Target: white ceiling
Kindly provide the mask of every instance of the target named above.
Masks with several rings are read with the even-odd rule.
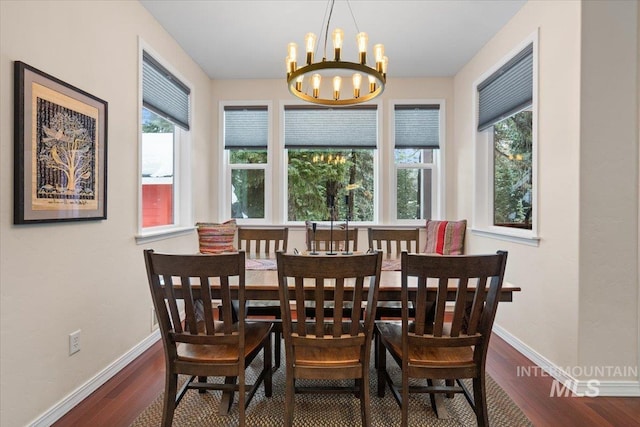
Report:
[[[320,34],[326,24],[325,12],[328,4],[325,0],[142,0],[142,4],[212,79],[238,79],[280,78],[285,76],[285,60],[288,42],[296,42],[302,48],[306,32]],[[525,4],[525,0],[353,0],[336,0],[329,29],[343,28],[346,40],[342,55],[343,60],[358,61],[354,38],[357,30],[367,32],[369,36],[369,53],[375,43],[383,43],[389,60],[388,77],[434,77],[455,75],[498,30]],[[322,40],[316,58],[323,56],[324,32]],[[333,57],[330,37],[327,46],[329,60]],[[299,54],[299,63],[304,58]]]

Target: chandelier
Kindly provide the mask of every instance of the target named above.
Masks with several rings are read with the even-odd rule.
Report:
[[[327,43],[329,28],[335,0],[329,0],[327,6],[329,10],[324,31],[324,54],[321,62],[314,62],[314,54],[317,38],[314,33],[308,33],[305,37],[306,65],[299,67],[297,61],[298,45],[294,43],[288,43],[288,55],[286,59],[287,71],[287,82],[290,93],[303,100],[311,103],[334,106],[352,105],[369,101],[382,94],[385,86],[388,59],[384,54],[384,46],[380,44],[373,45],[373,54],[375,61],[375,67],[368,66],[366,62],[368,37],[366,33],[358,31],[356,23],[356,38],[359,54],[359,62],[353,62],[345,61],[340,58],[344,39],[344,33],[342,29],[335,28],[332,33],[334,56],[333,60],[327,60]],[[345,91],[341,90],[343,79],[351,79],[352,83],[351,97],[345,95]],[[368,80],[367,90],[360,90],[364,79]],[[322,82],[327,80],[331,81],[333,87],[325,85],[323,90]],[[347,4],[355,24],[353,13],[347,0]]]

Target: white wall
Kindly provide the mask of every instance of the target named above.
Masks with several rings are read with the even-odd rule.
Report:
[[[638,173],[638,123],[636,114],[638,106],[637,74],[638,42],[638,2],[584,2],[582,9],[582,25],[580,153],[580,222],[579,364],[583,366],[638,366],[638,242],[636,237],[638,229],[638,198],[636,185]]]
[[[468,238],[468,252],[483,252],[505,249],[509,251],[506,280],[523,288],[512,303],[500,306],[496,323],[539,362],[547,362],[560,368],[580,366],[637,366],[638,360],[638,242],[637,187],[638,166],[637,131],[637,86],[635,63],[638,54],[636,41],[637,21],[636,2],[529,1],[519,12],[455,77],[455,157],[459,160],[457,174],[459,181],[455,191],[459,217],[472,217],[474,150],[473,83],[502,59],[531,33],[539,30],[538,107],[538,229],[541,240],[537,247],[470,234]],[[617,60],[623,60],[596,69],[597,62],[609,58]],[[595,118],[603,109],[607,111],[604,127]],[[625,112],[617,117],[619,95]],[[616,379],[634,381],[637,389],[637,376]]]
[[[210,154],[210,80],[137,1],[4,1],[0,3],[0,129],[0,310],[1,400],[0,425],[9,427],[26,425],[92,378],[150,335],[150,301],[142,253],[143,246],[136,245],[138,193],[138,146],[139,124],[138,39],[139,35],[193,86],[194,194],[205,194],[209,191],[210,169],[207,165]],[[13,63],[19,60],[108,101],[108,219],[103,221],[12,226],[13,190]],[[194,235],[148,244],[158,250],[197,251],[197,239]],[[68,356],[68,334],[81,328],[81,352]],[[203,216],[208,207],[205,199],[194,197],[194,208],[196,216]]]

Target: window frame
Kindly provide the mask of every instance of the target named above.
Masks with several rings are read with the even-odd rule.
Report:
[[[432,195],[431,199],[432,213],[432,219],[443,219],[445,210],[445,172],[446,136],[445,128],[446,120],[446,103],[444,99],[417,99],[403,100],[395,99],[389,101],[390,107],[389,134],[387,147],[385,154],[392,166],[388,182],[388,197],[390,203],[386,203],[387,208],[385,215],[394,224],[410,226],[419,226],[424,225],[426,219],[397,219],[397,177],[399,169],[432,169]],[[396,105],[439,105],[439,137],[440,145],[437,154],[434,150],[433,163],[424,163],[398,164],[395,160],[395,110]]]
[[[380,209],[381,204],[382,186],[380,183],[380,172],[383,166],[381,153],[383,150],[382,146],[383,118],[384,117],[382,103],[379,101],[365,104],[375,106],[376,112],[376,148],[371,148],[373,151],[373,181],[374,185],[373,192],[374,196],[373,207],[373,217],[372,221],[349,221],[355,225],[353,226],[364,227],[371,225],[380,225],[379,221],[381,216]],[[309,105],[303,102],[288,102],[281,102],[279,106],[279,139],[277,151],[284,153],[281,159],[281,163],[278,169],[282,180],[283,190],[280,194],[279,207],[280,205],[280,216],[284,224],[288,226],[305,226],[305,221],[289,221],[288,216],[288,165],[289,161],[288,150],[284,148],[285,134],[285,110],[286,106]],[[313,221],[321,225],[326,225],[331,224],[329,220],[325,221]]]
[[[221,195],[223,202],[220,206],[218,214],[220,218],[231,218],[232,206],[232,192],[231,187],[233,170],[264,170],[265,176],[264,208],[265,212],[264,218],[236,218],[237,223],[241,225],[269,225],[273,223],[273,191],[274,185],[268,185],[273,180],[273,163],[274,159],[273,138],[273,101],[219,101],[219,116],[218,123],[220,123],[219,130],[219,153],[222,160],[223,180],[223,185],[221,191]],[[237,107],[254,107],[258,106],[267,108],[267,162],[259,164],[230,163],[230,154],[229,150],[225,148],[224,129],[225,122],[224,115],[226,106]]]
[[[472,223],[470,229],[473,234],[535,246],[539,245],[538,226],[539,219],[538,212],[538,101],[538,62],[539,58],[538,45],[539,34],[537,30],[521,42],[498,62],[478,78],[472,85],[473,94],[474,132],[473,144],[475,162]],[[494,127],[490,126],[482,131],[477,130],[477,122],[479,106],[478,86],[485,80],[530,44],[533,44],[533,87],[531,108],[532,112],[532,196],[531,230],[511,227],[498,226],[494,225],[494,162],[493,158],[494,142]]]
[[[191,92],[189,96],[189,109],[193,112],[193,86],[184,76],[156,51],[140,38],[138,49],[139,70],[138,81],[139,96],[138,106],[138,219],[136,241],[139,244],[189,233],[194,229],[190,180],[191,160],[191,131],[186,130],[175,124],[174,139],[174,153],[173,224],[150,227],[143,227],[142,154],[142,136],[143,84],[143,51],[145,51],[189,88]]]

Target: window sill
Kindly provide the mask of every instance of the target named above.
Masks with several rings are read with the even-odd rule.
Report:
[[[471,233],[475,235],[522,244],[538,247],[539,246],[540,238],[534,235],[532,231],[516,229],[510,229],[502,227],[492,227],[488,228],[474,228],[470,229]]]
[[[149,242],[157,241],[167,239],[192,233],[196,228],[193,226],[186,227],[179,227],[165,228],[160,230],[148,231],[135,236],[136,244],[145,244]]]

